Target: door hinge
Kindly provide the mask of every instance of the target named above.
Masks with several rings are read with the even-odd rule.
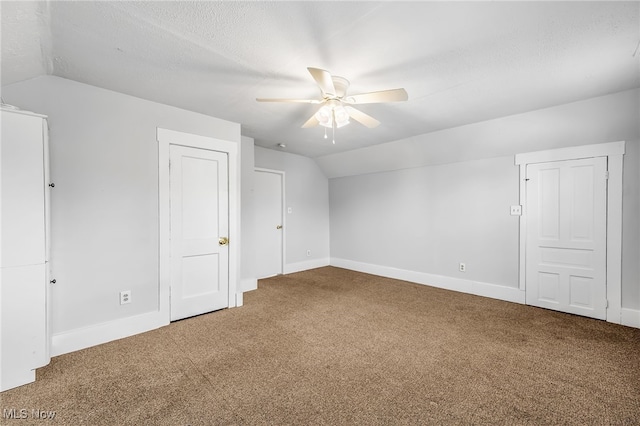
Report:
[[[605,179],[609,179],[609,171],[605,171]]]
[[[606,300],[605,307],[607,310],[609,307],[609,302],[610,301]]]

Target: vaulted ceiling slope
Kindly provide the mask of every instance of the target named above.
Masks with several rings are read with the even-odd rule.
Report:
[[[58,76],[241,123],[244,134],[254,138],[257,145],[272,148],[283,142],[289,152],[316,157],[476,122],[640,87],[640,2],[228,2],[67,1],[27,2],[1,2],[2,20],[2,86],[46,74]],[[257,103],[255,97],[319,98],[320,94],[306,67],[322,68],[351,80],[350,94],[402,87],[408,91],[409,101],[400,103],[361,105],[360,109],[383,123],[371,130],[355,122],[337,131],[335,146],[323,138],[323,128],[300,129],[301,125],[313,114],[317,105],[301,104]]]

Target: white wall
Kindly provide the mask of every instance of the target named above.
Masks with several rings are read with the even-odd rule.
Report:
[[[517,300],[510,289],[517,286],[518,219],[509,215],[509,205],[518,203],[518,172],[513,156],[517,153],[622,140],[626,142],[623,183],[623,250],[622,307],[636,311],[640,309],[640,201],[640,128],[640,90],[636,89],[593,99],[432,133],[372,147],[319,158],[318,163],[330,178],[331,246],[331,264],[373,270],[384,265],[386,272],[397,270],[426,281],[435,280],[445,287],[470,289],[481,284],[484,290],[471,292]],[[457,271],[458,262],[466,262],[467,273]]]
[[[285,172],[285,198],[286,206],[292,208],[292,213],[285,213],[286,217],[285,243],[286,247],[284,272],[288,273],[328,265],[329,261],[329,197],[328,180],[314,161],[309,158],[259,147],[255,147],[255,167],[267,168]],[[306,255],[307,250],[311,250],[311,256]],[[255,210],[259,215],[259,205]]]
[[[56,77],[46,76],[3,87],[2,94],[4,102],[49,116],[51,179],[56,185],[51,197],[52,246],[51,265],[57,283],[52,288],[52,331],[54,335],[53,355],[65,350],[56,347],[56,336],[65,336],[64,341],[68,343],[76,332],[87,336],[94,325],[107,337],[105,325],[117,323],[121,330],[111,330],[111,338],[123,337],[136,327],[136,318],[147,312],[158,311],[158,274],[158,144],[156,140],[156,128],[161,127],[240,143],[240,125],[222,120]],[[132,290],[132,304],[119,305],[120,290]]]

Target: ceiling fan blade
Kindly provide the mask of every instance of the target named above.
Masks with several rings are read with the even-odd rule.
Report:
[[[316,119],[315,114],[306,122],[302,125],[302,128],[308,128],[317,126],[319,123],[320,122]]]
[[[374,118],[350,106],[345,107],[350,117],[364,125],[369,128],[374,128],[378,126],[380,122]]]
[[[320,88],[324,96],[336,96],[336,90],[334,86],[332,76],[328,71],[321,69],[309,67],[308,66],[308,70]]]
[[[405,89],[400,88],[398,89],[393,89],[387,90],[353,95],[346,98],[344,102],[352,104],[379,103],[388,102],[408,101],[408,95]]]
[[[301,103],[318,104],[324,101],[320,100],[306,99],[298,99],[276,98],[256,98],[256,101],[261,102],[272,102],[295,103]]]

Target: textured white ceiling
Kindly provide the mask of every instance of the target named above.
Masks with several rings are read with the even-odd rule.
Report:
[[[2,2],[2,86],[47,73],[241,123],[245,135],[255,138],[257,145],[272,148],[284,142],[289,152],[315,157],[499,117],[607,94],[640,86],[640,2],[183,2],[101,1],[86,2]],[[402,87],[409,93],[409,102],[359,107],[383,123],[373,130],[355,123],[338,130],[335,146],[323,139],[323,128],[303,129],[299,127],[314,113],[314,105],[256,103],[255,97],[318,97],[318,89],[306,70],[310,66],[326,69],[351,80],[350,94]]]

